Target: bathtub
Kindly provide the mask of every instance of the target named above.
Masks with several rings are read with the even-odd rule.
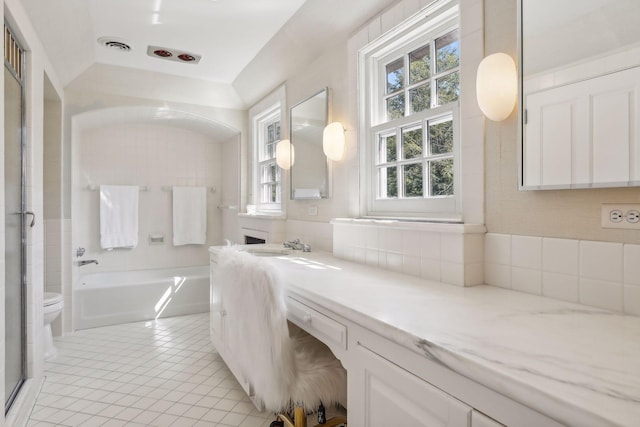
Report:
[[[76,330],[165,317],[206,312],[209,312],[209,266],[115,272],[103,272],[84,275],[75,283],[73,291],[73,323]]]

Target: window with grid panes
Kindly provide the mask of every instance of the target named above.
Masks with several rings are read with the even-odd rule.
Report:
[[[458,117],[460,89],[460,45],[456,2],[440,1],[440,11],[435,5],[430,16],[433,22],[410,23],[402,44],[378,42],[379,48],[361,54],[361,62],[364,58],[367,95],[372,107],[364,110],[369,129],[366,142],[367,160],[366,192],[369,196],[366,208],[368,216],[390,216],[445,217],[457,211],[456,181],[459,123]],[[400,31],[393,32],[397,39]]]
[[[281,207],[281,199],[282,177],[281,169],[276,162],[276,147],[281,138],[280,117],[280,112],[278,108],[276,111],[259,121],[258,158],[257,168],[258,184],[258,210],[263,211],[280,211]]]

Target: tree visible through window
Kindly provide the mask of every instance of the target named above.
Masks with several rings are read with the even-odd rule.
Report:
[[[451,196],[454,192],[453,131],[452,114],[429,118],[431,110],[458,100],[460,89],[459,66],[460,61],[458,29],[455,29],[385,64],[386,85],[383,100],[385,107],[385,122],[392,126],[399,119],[411,116],[417,117],[415,123],[394,129],[392,134],[386,131],[378,133],[378,198],[406,198]]]

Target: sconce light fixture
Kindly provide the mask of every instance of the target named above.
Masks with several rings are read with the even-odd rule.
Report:
[[[276,162],[280,168],[287,170],[294,164],[295,158],[295,150],[293,146],[290,141],[285,139],[278,142],[276,146]]]
[[[477,100],[480,108],[487,118],[494,121],[501,121],[507,118],[513,110],[517,99],[517,73],[515,64],[512,58],[508,55],[504,53],[495,53],[484,58],[478,67],[476,84]]]
[[[323,133],[323,151],[327,158],[334,161],[339,161],[343,158],[345,146],[345,130],[340,122],[333,122],[325,127]]]

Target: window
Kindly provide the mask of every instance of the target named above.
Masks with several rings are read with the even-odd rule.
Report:
[[[276,146],[279,141],[281,136],[280,115],[280,105],[273,108],[261,116],[257,118],[255,149],[257,155],[255,172],[257,179],[256,198],[257,210],[261,212],[281,212],[282,179],[282,173],[281,169],[276,162]]]
[[[365,167],[361,190],[365,197],[362,209],[370,216],[405,216],[431,218],[453,218],[459,215],[459,198],[456,178],[459,160],[460,44],[457,1],[442,0],[433,4],[380,39],[360,50],[360,79],[365,92],[360,94],[364,141],[363,160]]]

